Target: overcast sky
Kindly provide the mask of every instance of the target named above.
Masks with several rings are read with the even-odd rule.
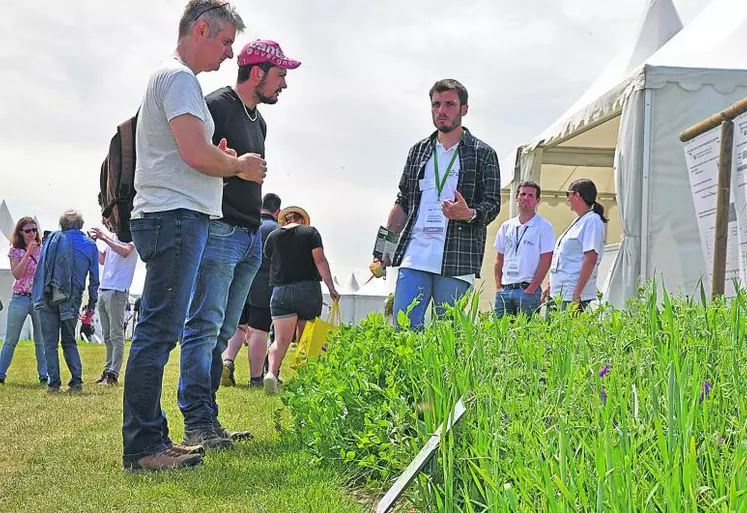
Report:
[[[304,63],[288,73],[288,86],[277,104],[259,107],[268,124],[267,152],[268,174],[262,191],[279,193],[285,205],[303,205],[321,233],[333,273],[345,284],[352,270],[368,266],[377,227],[386,222],[409,146],[432,132],[427,92],[435,79],[456,77],[469,89],[470,111],[463,123],[502,155],[536,135],[572,104],[601,71],[634,29],[648,0],[509,0],[446,2],[439,0],[380,0],[376,2],[333,0],[299,1],[277,0],[265,3],[236,1],[248,30],[237,37],[234,52],[254,38],[278,40],[287,55]],[[44,229],[54,229],[60,211],[78,207],[86,218],[86,227],[97,224],[100,211],[96,201],[100,165],[116,125],[137,111],[150,71],[173,51],[184,0],[105,2],[86,0],[21,2],[13,0],[2,9],[11,34],[0,47],[0,88],[3,100],[0,104],[0,199],[5,198],[14,217],[36,215]],[[199,74],[205,93],[235,83],[236,63],[226,61],[219,72]],[[709,1],[705,0],[674,0],[685,26]]]

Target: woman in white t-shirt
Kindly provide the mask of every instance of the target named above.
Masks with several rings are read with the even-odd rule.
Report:
[[[604,216],[604,207],[596,202],[597,192],[595,184],[590,179],[580,179],[571,183],[566,193],[567,200],[571,209],[578,217],[561,235],[556,242],[550,269],[548,285],[543,294],[543,299],[549,295],[553,298],[560,298],[560,308],[564,310],[572,303],[577,304],[579,310],[583,310],[597,295],[597,272],[604,245],[605,225],[609,221]],[[553,309],[554,303],[550,302],[549,309]]]

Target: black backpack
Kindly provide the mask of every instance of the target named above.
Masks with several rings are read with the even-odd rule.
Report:
[[[121,242],[131,242],[132,238],[130,230],[130,217],[133,207],[133,201],[135,196],[134,179],[136,160],[135,137],[138,113],[118,126],[116,134],[112,137],[107,156],[101,165],[100,180],[100,190],[97,201],[102,209],[102,217],[107,220],[111,229]]]

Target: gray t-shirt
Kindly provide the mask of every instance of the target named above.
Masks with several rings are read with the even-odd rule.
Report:
[[[169,124],[170,120],[184,114],[190,114],[204,121],[206,140],[212,144],[214,122],[205,102],[200,84],[195,74],[177,58],[166,60],[151,76],[138,116],[136,136],[136,151],[137,157],[134,183],[136,190],[132,218],[139,218],[145,213],[161,212],[182,208],[207,214],[216,218],[222,217],[221,205],[223,180],[218,177],[210,177],[192,168],[182,159]]]

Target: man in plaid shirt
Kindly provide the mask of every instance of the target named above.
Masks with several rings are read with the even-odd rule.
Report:
[[[479,275],[485,251],[487,226],[497,215],[500,209],[500,174],[497,156],[494,150],[463,127],[461,121],[468,110],[468,92],[461,83],[451,78],[437,81],[429,92],[433,122],[437,131],[410,149],[399,186],[399,192],[386,227],[401,235],[392,266],[400,266],[394,301],[394,321],[398,324],[398,311],[407,313],[411,328],[423,329],[426,307],[433,300],[437,317],[443,315],[447,304],[452,305],[470,289]],[[417,299],[416,303],[408,313],[408,308]]]

